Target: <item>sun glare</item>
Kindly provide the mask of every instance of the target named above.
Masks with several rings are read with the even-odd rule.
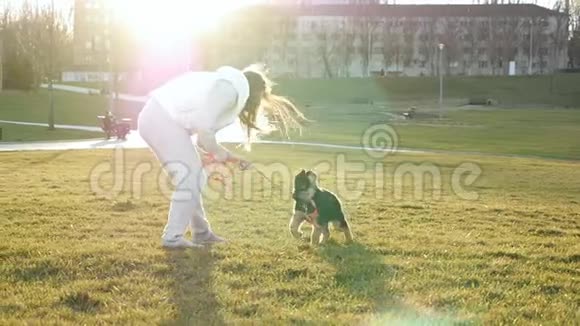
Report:
[[[179,42],[187,39],[215,27],[222,17],[233,10],[260,1],[244,0],[213,0],[209,1],[197,0],[109,0],[113,4],[116,14],[116,18],[130,29],[140,41],[150,46],[161,47],[165,44]]]

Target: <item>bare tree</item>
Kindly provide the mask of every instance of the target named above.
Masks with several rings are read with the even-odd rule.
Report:
[[[568,45],[568,51],[569,65],[572,67],[578,67],[580,64],[580,0],[569,0],[566,10],[568,14],[570,21],[570,26],[571,34]]]
[[[536,63],[534,62],[536,58],[540,59],[540,65],[544,55],[540,58],[539,57],[540,48],[544,46],[546,39],[542,34],[542,30],[544,29],[541,17],[535,17],[528,20],[524,20],[522,23],[522,30],[525,32],[521,34],[523,38],[521,42],[522,44],[522,48],[525,52],[526,56],[528,59],[528,65],[533,69]]]
[[[445,20],[442,24],[442,33],[439,41],[445,45],[444,57],[446,64],[446,68],[447,74],[450,74],[451,63],[456,63],[461,53],[461,41],[463,34],[460,24],[458,19],[450,19]]]
[[[277,12],[273,12],[271,8],[255,8],[249,7],[237,11],[231,14],[211,37],[204,40],[212,46],[213,61],[220,64],[226,63],[236,66],[244,66],[253,63],[257,60],[264,60],[273,42],[273,33],[275,30]],[[233,47],[237,51],[230,51]]]
[[[435,63],[437,56],[437,52],[438,37],[437,32],[438,22],[438,18],[434,17],[429,17],[422,21],[421,26],[419,53],[420,53],[426,63],[429,64],[429,70],[431,75],[434,76],[436,71],[435,67]]]
[[[464,62],[463,67],[465,73],[471,75],[473,71],[474,66],[478,65],[479,51],[478,47],[480,36],[479,21],[475,19],[471,19],[466,22],[465,27],[466,32],[464,37],[465,41],[465,48],[463,52],[466,58]]]
[[[570,30],[575,31],[580,31],[580,0],[568,0],[567,3],[566,9],[568,16],[569,14],[570,22]]]
[[[419,26],[418,22],[416,20],[408,19],[403,20],[402,33],[402,39],[401,56],[401,60],[404,66],[409,67],[415,55],[415,40]]]
[[[396,70],[398,70],[402,55],[402,36],[401,27],[402,20],[399,18],[393,18],[395,19],[383,21],[383,25],[382,32],[383,59],[385,67],[390,67],[394,65]]]
[[[324,69],[324,76],[328,78],[333,78],[335,69],[335,61],[337,47],[336,36],[338,32],[335,25],[331,22],[320,22],[315,30],[315,34],[317,38],[317,44],[316,48],[322,62]]]
[[[36,2],[24,1],[16,11],[5,7],[3,18],[3,32],[6,44],[5,48],[10,52],[8,57],[20,62],[27,62],[32,76],[31,86],[36,87],[47,78],[57,78],[52,74],[62,71],[63,67],[72,61],[72,34],[66,22],[66,16],[62,13],[54,13],[49,5],[41,5]]]
[[[504,17],[498,22],[495,30],[494,30],[497,47],[496,47],[499,63],[499,67],[504,75],[509,73],[509,62],[515,60],[521,41],[519,37],[522,26],[522,20],[518,17]]]
[[[500,60],[501,52],[500,41],[500,37],[498,32],[498,28],[499,18],[495,16],[485,17],[485,19],[483,22],[482,31],[482,35],[485,35],[486,43],[488,63],[492,71],[492,75],[496,75]]]
[[[568,26],[569,18],[567,14],[568,9],[564,1],[558,0],[554,5],[553,10],[559,13],[555,20],[554,32],[550,34],[551,48],[552,50],[550,54],[551,59],[553,66],[558,64],[561,58],[563,58],[566,54],[564,52],[568,39]]]
[[[338,45],[337,53],[340,64],[341,69],[343,72],[341,75],[345,77],[350,77],[350,68],[354,57],[355,51],[354,45],[356,40],[355,26],[355,20],[349,17],[345,19],[340,23],[340,27],[338,29],[340,33],[337,35]]]
[[[278,52],[282,61],[286,62],[288,58],[288,54],[289,44],[291,40],[295,38],[296,26],[296,20],[294,16],[285,13],[281,13],[278,17],[277,26],[278,33],[277,34],[276,39],[278,47]]]
[[[375,32],[378,27],[380,22],[379,18],[375,16],[375,5],[357,5],[357,11],[354,16],[355,24],[355,28],[359,41],[358,52],[361,58],[361,68],[364,75],[369,75],[369,66],[372,59],[374,44],[376,40]]]

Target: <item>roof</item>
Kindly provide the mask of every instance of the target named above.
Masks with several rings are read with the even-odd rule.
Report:
[[[265,12],[282,11],[300,16],[368,16],[391,17],[490,17],[494,16],[523,17],[542,17],[566,14],[533,4],[504,4],[482,5],[396,5],[373,4],[369,5],[264,5],[247,7],[246,10]]]

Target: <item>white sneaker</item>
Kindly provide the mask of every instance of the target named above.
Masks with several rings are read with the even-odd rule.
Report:
[[[211,231],[206,235],[194,235],[193,243],[197,245],[210,244],[222,243],[227,242],[225,239],[216,235],[212,232]]]
[[[162,245],[167,248],[185,248],[202,247],[204,247],[198,244],[194,244],[194,243],[182,237],[177,237],[179,238],[171,239],[172,240],[167,239],[163,239],[162,241]]]

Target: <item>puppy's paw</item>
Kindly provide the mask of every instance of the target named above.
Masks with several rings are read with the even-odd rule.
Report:
[[[297,247],[299,251],[308,251],[313,248],[307,243],[301,243],[303,244],[299,244]]]
[[[291,234],[293,238],[298,240],[302,239],[304,235],[303,232],[291,232]]]

